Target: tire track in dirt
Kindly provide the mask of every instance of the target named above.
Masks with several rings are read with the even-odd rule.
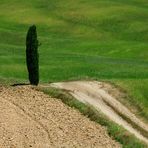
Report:
[[[45,128],[43,124],[34,118],[33,119],[33,115],[32,117],[29,113],[26,112],[28,111],[23,110],[25,109],[19,106],[19,105],[12,101],[4,99],[5,98],[1,98],[3,99],[8,103],[9,103],[16,107],[27,116],[29,117],[27,118],[29,118],[35,122],[37,124],[44,130],[47,135],[48,139],[50,139],[50,137],[48,129],[46,127]]]
[[[43,93],[35,90],[30,86],[18,86],[16,87],[0,87],[0,147],[5,148],[9,147],[26,148],[32,147],[35,148],[51,148],[49,147],[58,148],[63,147],[68,148],[72,148],[76,147],[78,148],[85,147],[92,148],[90,147],[96,148],[100,147],[101,148],[119,148],[122,146],[112,139],[107,133],[106,129],[98,124],[91,121],[76,110],[73,109],[67,106],[58,99],[51,98]]]
[[[148,144],[148,136],[147,138],[148,132],[148,125],[141,121],[125,106],[115,98],[109,94],[107,88],[103,88],[105,83],[103,83],[95,81],[75,81],[73,82],[66,82],[56,83],[50,84],[50,86],[62,89],[68,90],[70,94],[74,96],[75,98],[84,103],[87,103],[93,106],[100,111],[100,110],[113,121],[122,126],[131,133],[133,134],[139,139],[143,141]],[[137,126],[138,128],[133,127],[133,124]],[[125,119],[124,117],[120,115],[124,115]],[[144,134],[141,132],[142,130],[144,133]],[[125,120],[128,119],[130,120]]]

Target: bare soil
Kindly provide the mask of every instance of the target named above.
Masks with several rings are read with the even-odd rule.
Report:
[[[102,82],[92,81],[73,81],[75,82],[71,82],[55,83],[51,84],[50,86],[62,89],[68,90],[70,94],[74,96],[75,98],[84,103],[87,103],[93,106],[100,111],[101,111],[109,118],[113,121],[122,126],[131,133],[133,134],[139,139],[143,141],[148,144],[148,125],[135,116],[135,114],[131,112],[128,108],[117,99],[119,93],[120,92],[116,91],[116,95],[112,95],[111,92],[111,86],[107,84]]]
[[[105,128],[91,121],[87,118],[80,114],[78,111],[71,108],[62,103],[61,101],[50,97],[42,93],[35,90],[30,86],[4,87],[1,86],[0,89],[0,148],[27,148],[31,147],[36,148],[46,148],[53,147],[57,148],[64,147],[70,148],[77,147],[77,148],[81,147],[96,148],[94,147],[101,148],[118,148],[122,146],[120,145],[109,137]]]

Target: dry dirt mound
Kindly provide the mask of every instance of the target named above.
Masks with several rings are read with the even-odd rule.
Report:
[[[108,87],[106,83],[99,82],[95,81],[73,81],[75,82],[71,82],[55,83],[51,84],[51,86],[63,89],[68,90],[70,94],[71,94],[76,98],[84,103],[88,103],[95,107],[96,109],[100,110],[107,116],[112,120],[118,124],[122,126],[137,137],[138,138],[148,144],[148,125],[136,117],[125,105],[120,102],[114,97],[110,94],[108,92],[110,91],[110,87]]]
[[[87,118],[82,115],[77,111],[69,107],[64,104],[59,100],[51,98],[44,94],[40,92],[34,90],[29,86],[25,86],[21,87],[10,87],[8,88],[0,87],[0,147],[5,148],[11,147],[12,148],[27,148],[31,147],[35,148],[62,147],[86,147],[117,148],[121,146],[110,138],[107,134],[106,129],[95,123],[91,121]]]

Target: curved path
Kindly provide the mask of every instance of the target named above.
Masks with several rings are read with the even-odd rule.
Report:
[[[107,135],[107,131],[101,126],[91,121],[87,118],[82,115],[77,111],[67,106],[57,99],[51,98],[41,92],[35,90],[30,86],[24,86],[20,87],[10,87],[6,88],[4,87],[0,87],[0,147],[5,148],[11,147],[11,148],[15,147],[20,148],[27,148],[31,147],[36,148],[61,148],[59,147],[71,148],[75,147],[79,148],[83,147],[104,148],[117,148],[122,147],[118,143],[113,140]]]
[[[105,83],[103,83],[95,81],[74,81],[76,82],[72,82],[54,83],[50,85],[50,86],[62,89],[68,90],[70,94],[71,94],[77,99],[84,103],[88,103],[93,106],[100,111],[101,111],[113,121],[122,126],[131,133],[135,135],[138,138],[148,144],[148,125],[139,120],[127,107],[122,104],[115,98],[109,94],[107,88],[104,87]],[[134,128],[133,126],[134,124]]]

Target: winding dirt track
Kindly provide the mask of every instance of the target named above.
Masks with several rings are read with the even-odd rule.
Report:
[[[50,85],[53,87],[68,90],[70,94],[71,94],[77,99],[84,103],[87,103],[92,105],[97,109],[100,111],[101,111],[113,121],[122,126],[131,133],[135,135],[138,138],[148,144],[148,125],[139,120],[128,108],[121,103],[114,97],[108,93],[109,89],[108,89],[106,84],[104,83],[99,82],[95,81],[74,81],[76,82],[72,82],[54,83]],[[137,129],[131,126],[134,125],[139,128],[137,128]],[[126,118],[124,118],[120,115],[122,115]],[[142,132],[142,133],[140,132],[141,130]]]
[[[51,98],[41,92],[35,90],[30,86],[25,86],[21,87],[10,87],[6,88],[4,87],[0,87],[0,148],[27,148],[31,147],[36,148],[57,148],[64,147],[71,148],[75,147],[80,148],[78,147],[99,148],[117,148],[122,147],[118,143],[111,139],[107,134],[106,129],[99,125],[91,121],[87,118],[82,115],[77,111],[69,107],[64,104],[59,100]]]

